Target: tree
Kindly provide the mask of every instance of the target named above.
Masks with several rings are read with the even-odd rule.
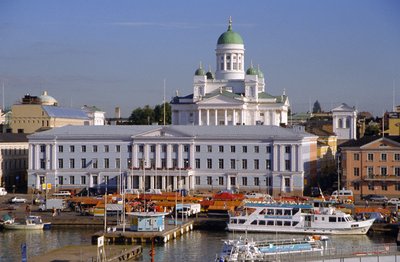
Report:
[[[139,107],[133,110],[129,118],[129,122],[126,124],[137,125],[150,125],[154,123],[157,123],[161,125],[164,124],[164,106],[162,103],[161,105],[157,105],[153,108],[152,108],[148,105],[144,106],[143,108]],[[165,124],[170,124],[171,122],[171,107],[169,103],[165,103]]]
[[[322,111],[320,104],[317,99],[313,106],[313,110],[312,113],[321,113]]]

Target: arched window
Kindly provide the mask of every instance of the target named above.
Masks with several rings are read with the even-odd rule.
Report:
[[[343,121],[340,117],[338,120],[338,128],[343,128]]]

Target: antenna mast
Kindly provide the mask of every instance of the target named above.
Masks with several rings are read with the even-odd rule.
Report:
[[[163,123],[164,127],[166,123],[166,107],[165,100],[166,84],[166,79],[164,79],[164,89],[163,104]]]

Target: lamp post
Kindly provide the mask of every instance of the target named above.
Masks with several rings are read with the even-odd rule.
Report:
[[[147,208],[146,197],[145,193],[146,189],[146,178],[145,174],[146,166],[146,162],[143,158],[142,162],[143,164],[143,188],[144,204],[144,211],[147,212]]]

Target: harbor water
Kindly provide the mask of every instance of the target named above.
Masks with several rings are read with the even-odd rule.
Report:
[[[25,243],[27,247],[28,262],[30,257],[41,255],[51,250],[70,245],[90,245],[92,234],[99,230],[96,228],[83,228],[79,227],[65,228],[55,228],[50,230],[40,231],[0,231],[0,261],[21,261],[21,244]],[[165,262],[174,261],[214,261],[216,254],[220,252],[224,239],[231,239],[240,237],[240,236],[255,240],[299,238],[303,235],[273,234],[259,234],[229,233],[225,231],[211,231],[195,230],[184,235],[165,244],[155,245],[155,261]],[[334,248],[341,248],[361,246],[366,247],[384,243],[391,244],[395,244],[395,237],[377,233],[372,235],[344,236],[329,236],[330,239],[328,243],[329,247]],[[150,261],[149,252],[152,244],[143,244],[143,256],[137,261]]]

